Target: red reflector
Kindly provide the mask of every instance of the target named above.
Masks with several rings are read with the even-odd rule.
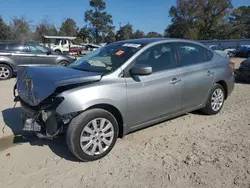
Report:
[[[234,72],[235,69],[235,64],[233,62],[229,62],[229,66],[231,67]]]

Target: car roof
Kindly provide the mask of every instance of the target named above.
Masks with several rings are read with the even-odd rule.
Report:
[[[50,39],[64,39],[73,40],[77,38],[78,37],[66,36],[50,36],[44,35],[43,38]]]
[[[139,39],[133,39],[125,40],[114,42],[115,44],[124,43],[137,43],[145,45],[162,41],[169,42],[185,42],[197,44],[204,46],[202,43],[195,41],[185,39],[171,38],[141,38]]]

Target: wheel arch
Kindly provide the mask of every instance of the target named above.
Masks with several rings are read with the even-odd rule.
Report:
[[[59,49],[54,49],[54,52],[58,52],[62,53],[63,52]]]
[[[101,104],[97,104],[89,107],[84,111],[88,111],[86,110],[97,108],[102,109],[107,111],[113,115],[117,121],[119,129],[119,135],[118,135],[121,139],[124,135],[124,127],[123,118],[121,113],[115,106],[108,104],[103,103]]]
[[[7,61],[1,61],[0,59],[0,64],[4,64],[8,66],[13,70],[13,68],[11,64],[12,63],[5,62]]]
[[[228,88],[227,83],[223,80],[219,80],[221,81],[217,81],[216,83],[221,85],[223,88],[225,92],[225,99],[227,99],[228,95]]]
[[[0,64],[2,64],[6,65],[10,67],[13,73],[15,71],[13,65],[10,63],[6,61],[1,61],[0,59]]]

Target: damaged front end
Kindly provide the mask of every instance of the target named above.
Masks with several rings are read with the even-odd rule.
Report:
[[[21,118],[23,125],[23,131],[34,132],[35,132],[38,137],[41,138],[46,138],[51,139],[60,134],[65,132],[68,125],[72,118],[79,114],[76,112],[63,115],[57,114],[56,109],[64,99],[63,97],[59,97],[55,96],[56,92],[36,106],[32,106],[28,104],[20,97],[19,96],[15,97],[16,101],[18,100],[20,102],[21,106]],[[73,87],[68,87],[71,88]]]
[[[18,71],[17,82],[14,88],[14,94],[15,98],[14,101],[19,101],[21,105],[21,117],[23,124],[23,131],[35,132],[39,138],[47,138],[51,139],[57,135],[64,132],[72,118],[74,118],[79,112],[75,112],[67,114],[58,114],[56,111],[57,107],[65,100],[64,97],[58,96],[62,92],[87,84],[97,81],[99,81],[101,77],[98,75],[90,75],[89,73],[85,74],[82,72],[77,71],[59,67],[58,69],[54,69],[54,73],[49,76],[44,75],[52,70],[50,69],[52,68],[46,69],[44,67],[38,72],[38,68],[32,67],[26,67]],[[60,72],[60,74],[56,73]],[[45,70],[46,72],[42,71]]]
[[[23,130],[38,133],[38,135],[42,135],[39,137],[48,138],[52,138],[57,135],[61,132],[63,132],[64,124],[62,119],[60,115],[56,113],[55,109],[63,100],[63,98],[50,98],[52,99],[47,99],[48,104],[43,103],[40,105],[36,107],[29,106],[28,104],[21,100],[20,102],[22,111],[21,118],[23,122]]]

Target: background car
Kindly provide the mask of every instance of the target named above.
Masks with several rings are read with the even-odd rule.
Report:
[[[230,47],[223,50],[226,52],[227,52],[227,54],[231,57],[235,55],[236,48],[234,48]]]
[[[17,67],[23,65],[62,65],[66,66],[75,61],[75,59],[66,55],[60,55],[56,54],[49,49],[37,43],[31,42],[0,42],[0,80],[3,80],[11,78],[13,74],[17,71]]]
[[[250,46],[249,45],[246,45],[242,46],[238,49],[235,51],[235,57],[241,57],[246,58],[250,57]]]
[[[235,77],[236,81],[245,82],[250,82],[250,58],[243,60],[240,65],[238,69],[236,70],[235,71]]]
[[[221,55],[225,57],[229,56],[229,52],[227,51],[223,51],[225,50],[221,47],[217,45],[211,45],[208,47]]]
[[[137,39],[115,42],[98,49],[76,61],[67,67],[23,67],[19,69],[16,87],[19,96],[15,96],[15,101],[20,100],[23,114],[23,130],[34,132],[41,138],[52,138],[66,130],[67,143],[70,150],[75,156],[84,161],[91,161],[99,159],[107,155],[114,145],[118,136],[122,137],[129,133],[180,115],[192,111],[200,109],[207,114],[212,115],[219,113],[223,106],[224,102],[234,89],[234,64],[227,59],[198,43],[185,40],[169,39]]]

